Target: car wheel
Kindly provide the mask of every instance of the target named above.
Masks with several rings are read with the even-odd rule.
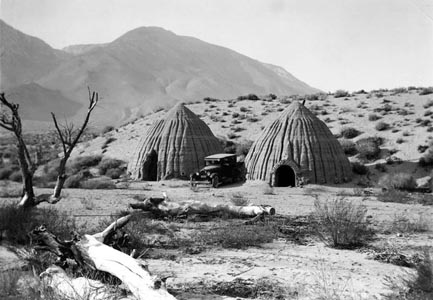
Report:
[[[217,188],[219,184],[219,178],[218,176],[214,176],[212,179],[212,187]]]

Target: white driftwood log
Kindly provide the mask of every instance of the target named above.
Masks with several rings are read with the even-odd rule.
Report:
[[[80,267],[86,265],[93,269],[107,272],[120,279],[133,295],[138,300],[150,299],[155,300],[171,300],[176,298],[162,288],[162,281],[157,277],[150,274],[141,261],[134,258],[103,243],[120,228],[126,225],[132,216],[128,215],[120,218],[111,224],[102,232],[67,241],[60,240],[54,235],[46,230],[45,226],[41,226],[33,230],[32,234],[38,241],[38,249],[50,251],[58,256],[64,261],[67,259],[74,259]],[[88,293],[92,293],[91,299],[107,299],[101,297],[107,293],[107,289],[101,289],[100,283],[89,281],[85,284],[81,281],[74,281],[68,278],[62,269],[54,267],[41,274],[57,274],[53,278],[63,281],[61,286],[58,281],[51,281],[52,285],[60,294],[71,295],[78,299],[84,299],[77,296],[82,295],[88,295]],[[96,292],[91,289],[94,286],[98,287]],[[86,286],[91,282],[93,286]]]
[[[76,245],[80,252],[86,254],[88,260],[90,259],[96,269],[110,273],[120,279],[128,288],[135,297],[140,300],[150,299],[159,300],[165,300],[176,299],[164,289],[158,287],[154,278],[133,258],[100,242],[94,237],[90,235],[85,235]]]
[[[139,209],[152,212],[158,214],[172,216],[199,214],[213,214],[221,212],[229,213],[239,217],[254,217],[260,215],[275,215],[275,209],[268,205],[257,205],[237,206],[229,204],[209,204],[199,201],[189,201],[177,202],[169,201],[165,198],[148,198],[143,201],[144,202],[132,203],[129,205],[134,209]]]

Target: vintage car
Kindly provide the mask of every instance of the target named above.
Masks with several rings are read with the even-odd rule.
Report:
[[[237,156],[234,154],[229,154],[223,153],[221,154],[216,154],[209,156],[205,157],[205,166],[199,171],[190,175],[190,182],[191,186],[195,186],[200,183],[209,183],[215,188],[224,183],[230,183],[241,182],[245,181],[245,166],[243,162],[237,162]]]

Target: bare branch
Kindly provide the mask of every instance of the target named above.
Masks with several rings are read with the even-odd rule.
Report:
[[[51,111],[51,115],[56,129],[60,140],[62,144],[64,155],[67,152],[65,143],[62,132],[59,127],[55,114],[52,112]]]

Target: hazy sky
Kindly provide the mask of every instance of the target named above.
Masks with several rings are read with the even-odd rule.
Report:
[[[433,0],[427,0],[0,0],[1,6],[0,14],[2,19],[17,29],[40,38],[55,48],[60,48],[72,44],[109,42],[130,30],[142,26],[159,26],[181,35],[193,36],[208,42],[224,46],[261,61],[282,66],[294,75],[312,86],[328,91],[333,91],[340,88],[349,90],[398,87],[403,86],[433,86]]]

